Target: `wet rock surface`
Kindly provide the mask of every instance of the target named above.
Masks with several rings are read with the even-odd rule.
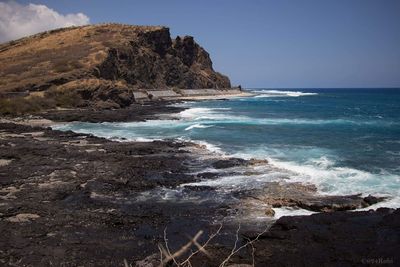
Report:
[[[399,261],[398,252],[400,248],[400,210],[383,208],[373,211],[319,213],[308,216],[299,216],[281,217],[272,227],[261,232],[257,232],[237,227],[236,232],[237,239],[236,246],[232,243],[230,248],[217,241],[207,247],[208,258],[203,254],[198,254],[191,259],[192,266],[221,266],[222,262],[226,266],[368,266],[397,266]],[[140,262],[137,266],[157,266],[160,262],[155,253],[154,255]],[[139,265],[149,262],[153,265]]]
[[[15,264],[19,266],[47,266],[51,263],[57,266],[95,266],[121,265],[124,258],[131,260],[143,258],[157,250],[157,243],[162,241],[163,229],[168,226],[172,232],[171,238],[179,233],[178,228],[183,230],[182,234],[194,232],[192,219],[196,218],[198,228],[207,229],[207,223],[212,217],[225,212],[214,206],[212,215],[202,204],[195,208],[192,204],[175,204],[152,201],[140,201],[143,193],[159,187],[175,187],[180,184],[197,180],[196,176],[187,173],[186,161],[196,161],[192,154],[184,149],[185,143],[163,142],[139,143],[119,143],[96,137],[68,132],[61,132],[48,129],[12,124],[0,124],[0,158],[10,160],[9,164],[0,167],[0,261],[0,265],[6,266]]]
[[[239,166],[251,166],[264,165],[268,164],[268,160],[264,160],[252,159],[248,160],[240,158],[231,157],[229,158],[221,159],[216,161],[212,163],[212,166],[217,169],[224,169],[231,168]]]
[[[400,252],[400,209],[382,209],[375,211],[322,213],[306,216],[283,217],[276,222],[269,231],[259,237],[259,241],[254,243],[255,251],[254,255],[256,266],[371,266],[380,265],[395,266],[399,264],[398,250]],[[255,238],[254,235],[249,234],[248,238]]]
[[[223,169],[230,168],[243,165],[245,164],[246,160],[239,158],[235,158],[231,159],[222,159],[217,161],[212,164],[213,167],[217,169]]]
[[[115,142],[89,135],[56,131],[46,128],[26,126],[9,123],[0,123],[0,236],[0,266],[122,266],[125,258],[129,264],[158,254],[158,244],[165,242],[165,230],[171,251],[176,251],[200,230],[205,231],[199,242],[203,245],[221,222],[224,226],[220,233],[208,246],[209,258],[200,253],[191,261],[193,266],[218,266],[230,253],[238,234],[238,245],[244,244],[259,234],[261,230],[272,224],[273,220],[256,225],[251,222],[242,222],[243,210],[239,210],[233,203],[213,201],[200,197],[218,195],[218,187],[190,184],[206,179],[216,179],[222,175],[235,175],[239,168],[269,163],[262,161],[246,161],[229,158],[221,159],[195,144],[169,141],[139,142]],[[364,207],[383,200],[373,196],[338,196],[330,197],[318,195],[314,186],[291,183],[272,182],[253,192],[240,191],[232,198],[240,201],[242,207],[258,205],[264,207],[262,215],[273,218],[275,212],[272,208],[286,206],[330,213],[298,217],[283,217],[268,231],[259,236],[259,240],[253,243],[256,266],[297,266],[333,265],[350,266],[358,265],[363,260],[387,258],[396,260],[394,251],[399,250],[400,223],[398,211],[383,209],[376,212],[341,212],[335,211]],[[252,246],[246,246],[232,257],[226,264],[252,264]],[[222,167],[220,172],[200,172],[209,166]],[[169,195],[180,188],[181,199],[175,200]],[[143,119],[138,115],[135,119]]]
[[[386,198],[370,196],[364,198],[360,195],[336,195],[332,196],[328,195],[319,195],[316,188],[314,185],[306,185],[298,183],[280,182],[271,182],[266,184],[263,188],[257,191],[247,192],[251,197],[248,201],[260,202],[260,203],[268,205],[275,208],[284,207],[291,207],[300,208],[316,212],[326,212],[350,210],[364,208],[384,200]],[[241,194],[247,194],[245,192]]]

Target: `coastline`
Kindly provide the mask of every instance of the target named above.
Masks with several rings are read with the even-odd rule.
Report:
[[[253,93],[240,91],[241,92],[206,95],[188,96],[168,97],[165,99],[160,99],[159,101],[145,102],[142,104],[133,104],[129,107],[124,109],[95,110],[85,109],[56,109],[40,112],[33,116],[5,117],[0,117],[0,123],[12,123],[31,126],[34,127],[50,127],[56,124],[76,121],[85,122],[118,122],[143,121],[156,118],[162,115],[176,113],[185,109],[186,108],[169,106],[168,104],[187,100],[195,101],[208,100],[226,100],[234,98],[255,96]]]
[[[2,196],[1,217],[2,233],[7,239],[0,247],[11,248],[18,246],[14,240],[23,240],[25,246],[16,250],[4,250],[2,257],[10,262],[15,255],[23,261],[40,264],[50,261],[61,264],[88,264],[95,258],[105,265],[120,264],[124,258],[132,262],[139,261],[158,252],[156,242],[162,242],[162,230],[168,226],[171,239],[176,241],[173,250],[181,246],[184,234],[194,235],[194,230],[204,230],[208,236],[215,230],[216,224],[222,223],[224,227],[220,237],[208,249],[218,258],[224,258],[234,240],[239,221],[235,216],[242,219],[241,235],[255,238],[253,233],[260,233],[265,225],[275,225],[264,235],[263,240],[273,239],[283,249],[290,249],[291,244],[297,244],[299,236],[288,235],[286,228],[290,230],[292,226],[279,227],[282,223],[291,224],[303,223],[305,228],[299,230],[300,236],[313,235],[306,229],[314,224],[328,225],[334,223],[338,225],[338,229],[330,232],[324,237],[347,235],[357,228],[348,218],[359,216],[398,219],[399,213],[389,209],[365,212],[356,211],[349,213],[339,210],[351,210],[372,204],[380,199],[364,199],[359,196],[337,196],[333,198],[319,197],[313,188],[295,184],[271,184],[258,192],[243,192],[238,198],[242,201],[229,203],[178,201],[163,199],[175,188],[182,188],[181,194],[199,196],[213,192],[213,188],[198,186],[180,186],[205,179],[214,179],[222,174],[197,171],[212,165],[224,172],[233,167],[269,163],[235,158],[220,158],[200,145],[179,141],[129,142],[121,143],[89,135],[53,130],[37,126],[51,126],[51,120],[16,120],[24,125],[1,123],[0,143],[5,149],[1,153]],[[56,118],[67,118],[73,120],[98,116],[91,120],[97,122],[103,119],[122,119],[133,111],[111,111],[96,113],[66,110],[49,114]],[[312,216],[299,216],[283,217],[276,221],[272,217],[271,208],[290,206],[321,212]],[[33,256],[23,256],[29,251],[41,251],[47,246],[59,242],[61,237],[65,243],[59,249],[58,254],[50,253],[40,259]],[[157,103],[155,107],[158,114],[172,113],[183,109],[171,109],[164,104]],[[276,250],[273,257],[259,257],[257,262],[274,266],[275,258],[282,254]],[[134,120],[141,121],[159,116],[140,109],[143,113],[135,114]],[[104,242],[101,240],[115,240],[95,249],[84,244],[89,242]],[[372,236],[362,246],[366,251],[376,247]],[[76,233],[83,230],[85,243],[75,244]],[[267,249],[269,245],[262,242],[253,244],[261,251]],[[265,221],[244,220],[256,216],[258,211]],[[298,259],[294,256],[286,259],[286,264],[295,264]],[[311,244],[329,245],[330,241],[323,242],[310,240]],[[59,226],[72,225],[71,231],[64,232]],[[380,228],[374,224],[369,231],[378,232]],[[109,256],[118,248],[118,259]],[[206,260],[200,254],[193,262]],[[355,262],[343,255],[343,262]],[[348,232],[340,232],[340,227],[348,227]],[[71,251],[75,251],[79,256],[71,258]],[[224,244],[222,250],[215,247],[218,243]],[[232,258],[233,263],[243,262],[238,258]],[[9,175],[18,169],[18,176]],[[396,224],[387,226],[394,231]],[[23,230],[29,224],[29,233]],[[333,248],[325,254],[335,253]],[[97,249],[103,253],[100,259]],[[43,245],[39,246],[34,243],[40,241]],[[276,235],[286,237],[276,239]],[[209,262],[213,267],[216,262]],[[230,171],[227,175],[235,175]],[[106,225],[101,225],[105,219]],[[132,227],[137,230],[131,232]]]
[[[392,86],[398,86],[396,34],[397,17],[395,4],[361,3],[305,3],[300,8],[284,3],[193,3],[176,1],[165,3],[96,3],[95,13],[88,4],[41,1],[33,3],[15,0],[1,3],[0,73],[0,267],[58,266],[185,267],[400,266],[400,92]],[[175,34],[184,28],[203,34],[204,46],[193,36]],[[172,25],[130,25],[136,19]],[[212,53],[219,53],[225,49],[217,58],[210,57]]]

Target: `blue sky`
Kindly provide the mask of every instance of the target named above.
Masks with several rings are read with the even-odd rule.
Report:
[[[21,4],[33,3],[45,5],[62,14],[81,12],[88,16],[91,23],[110,22],[151,25],[167,25],[173,35],[192,35],[211,55],[215,69],[229,76],[233,84],[241,84],[246,87],[291,88],[320,87],[400,87],[400,1],[392,0],[340,0],[330,1],[326,0],[260,1],[219,0],[207,1],[150,0],[142,1],[105,1],[101,0],[91,1],[59,0],[55,1],[34,0],[30,1],[16,1]]]

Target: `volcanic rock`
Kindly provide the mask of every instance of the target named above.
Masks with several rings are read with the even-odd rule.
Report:
[[[53,96],[56,100],[60,94],[75,93],[82,99],[82,106],[93,105],[98,108],[126,107],[134,101],[132,92],[144,89],[170,90],[207,88],[222,89],[231,87],[229,78],[219,73],[214,71],[210,57],[206,50],[196,43],[192,36],[178,37],[174,40],[170,36],[169,28],[158,26],[137,26],[117,24],[100,24],[65,28],[49,31],[6,43],[0,45],[0,94],[6,97],[25,96],[42,96],[45,92],[47,97]]]

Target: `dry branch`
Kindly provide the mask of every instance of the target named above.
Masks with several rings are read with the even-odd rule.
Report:
[[[209,236],[208,240],[202,245],[198,241],[198,240],[204,232],[202,230],[198,231],[196,235],[192,239],[191,237],[188,243],[187,243],[174,253],[171,252],[168,243],[167,232],[167,228],[165,228],[164,233],[164,238],[165,248],[161,243],[158,246],[160,253],[160,267],[168,266],[187,267],[191,267],[192,265],[190,261],[194,256],[200,252],[204,254],[208,257],[211,257],[210,253],[205,249],[209,244],[220,232],[223,226],[221,223],[216,232]],[[244,238],[248,241],[241,246],[238,246],[240,235],[241,224],[239,224],[236,232],[236,236],[234,245],[230,253],[221,263],[218,267],[224,267],[231,259],[237,253],[244,248],[251,246],[252,250],[251,257],[252,255],[252,261],[251,266],[255,266],[255,249],[253,244],[270,228],[268,227],[266,228],[253,239],[249,238]],[[194,245],[197,250],[192,251],[188,257],[180,261],[179,258],[186,254]]]

